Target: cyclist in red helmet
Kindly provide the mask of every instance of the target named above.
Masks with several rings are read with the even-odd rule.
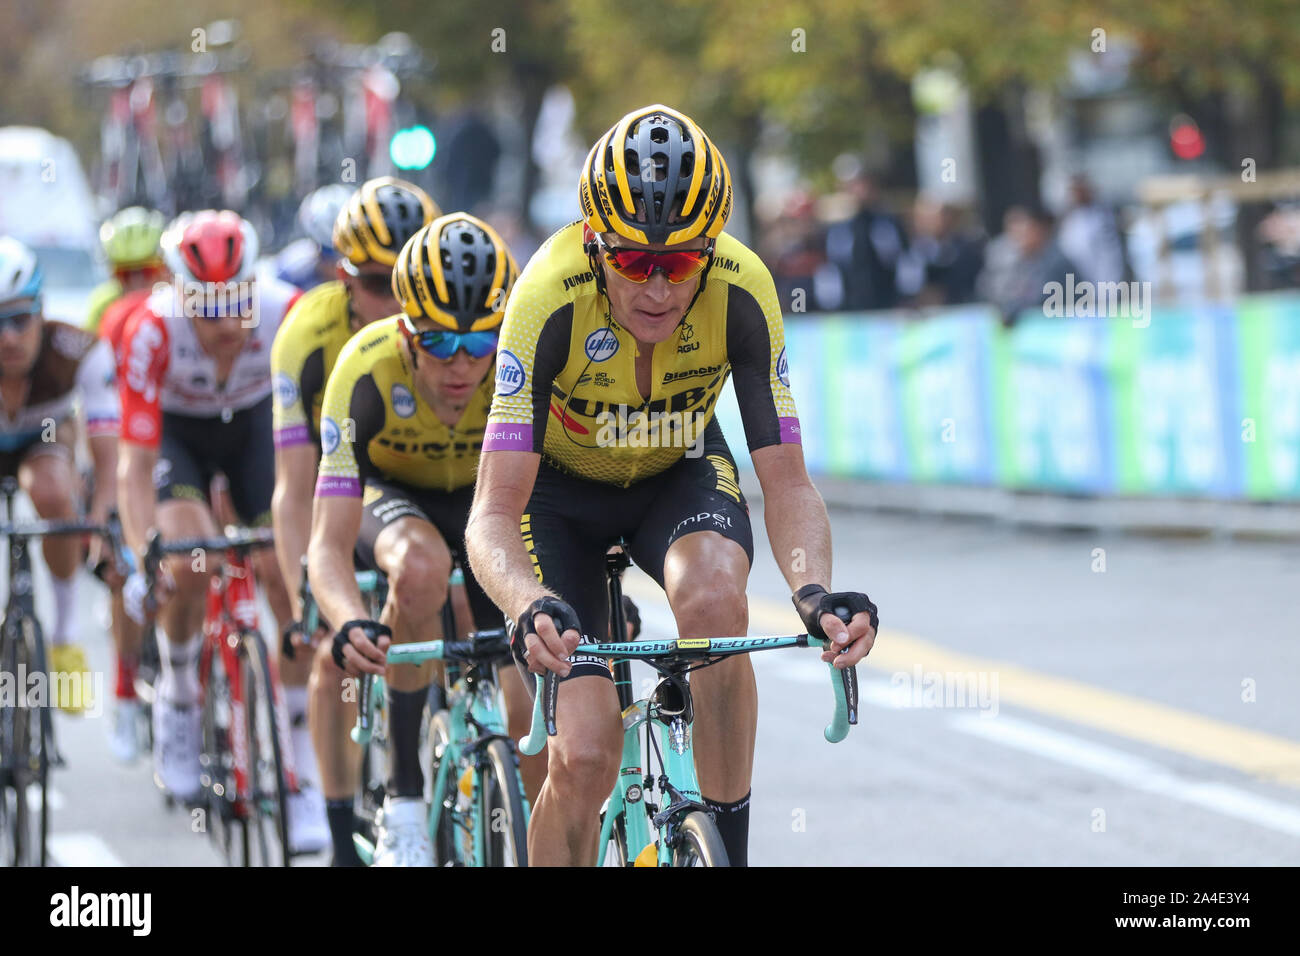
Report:
[[[174,279],[128,319],[119,348],[118,388],[124,409],[119,471],[124,531],[129,545],[142,555],[150,533],[157,528],[165,539],[217,534],[208,492],[215,474],[225,474],[238,518],[249,526],[268,525],[274,480],[270,348],[283,318],[300,293],[297,289],[271,276],[255,276],[259,240],[251,225],[234,212],[209,210],[180,216],[162,237],[163,256]],[[199,793],[199,726],[197,658],[209,567],[188,559],[165,565],[170,587],[156,618],[162,668],[153,709],[155,773],[161,785],[179,799],[194,799]],[[304,791],[290,797],[290,842],[295,851],[321,850],[329,838],[323,815],[302,811]],[[289,600],[272,551],[261,553],[257,570],[281,629],[291,620]],[[291,720],[306,713],[306,661],[282,669]],[[292,756],[300,781],[317,779],[312,749],[294,746]],[[138,607],[144,579],[135,578],[128,584],[128,603]]]

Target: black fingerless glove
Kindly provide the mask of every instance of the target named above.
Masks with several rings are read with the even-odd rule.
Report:
[[[829,593],[820,584],[808,584],[793,594],[792,600],[808,633],[822,640],[828,639],[819,622],[823,613],[835,614],[847,623],[846,615],[837,614],[837,608],[847,609],[847,618],[851,619],[854,614],[864,611],[869,612],[872,629],[878,629],[878,618],[877,607],[864,592],[843,592]]]
[[[517,661],[525,664],[526,634],[537,633],[534,623],[534,615],[541,613],[550,616],[559,634],[569,629],[575,629],[582,633],[578,616],[571,606],[558,598],[547,596],[535,600],[514,624],[511,639],[511,647]]]
[[[341,669],[346,670],[346,665],[343,653],[345,647],[351,643],[348,637],[349,630],[357,627],[362,628],[370,640],[374,641],[380,636],[392,637],[392,632],[389,627],[377,622],[365,620],[353,620],[344,624],[340,630],[334,635],[332,645],[332,656],[337,666]]]

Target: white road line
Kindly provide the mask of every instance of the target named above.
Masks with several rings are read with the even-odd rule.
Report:
[[[114,854],[106,842],[96,834],[84,830],[70,833],[52,834],[48,839],[48,850],[57,865],[68,867],[122,867],[127,865]]]
[[[1300,837],[1300,807],[1261,797],[1229,784],[1203,781],[1169,772],[1152,761],[1076,736],[1003,715],[991,720],[970,713],[950,717],[950,725],[955,729],[1065,764],[1078,767],[1138,790],[1171,798],[1289,835]]]

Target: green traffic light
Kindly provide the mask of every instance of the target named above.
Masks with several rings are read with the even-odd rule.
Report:
[[[426,168],[433,160],[437,146],[436,140],[431,130],[422,124],[396,131],[390,142],[390,157],[395,166],[404,170],[417,170]]]

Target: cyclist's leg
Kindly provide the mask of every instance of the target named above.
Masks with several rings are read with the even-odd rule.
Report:
[[[462,630],[500,628],[504,622],[503,615],[482,589],[467,562],[460,560],[465,586],[453,588],[451,594],[457,622],[463,623]],[[458,555],[465,555],[464,534],[473,497],[473,486],[448,494],[423,496],[420,503],[445,540],[454,542]],[[508,732],[516,741],[527,735],[531,719],[532,704],[528,689],[514,667],[502,667],[498,676],[505,705]],[[520,755],[520,775],[530,803],[536,801],[546,774],[546,758],[543,753],[530,756]]]
[[[181,800],[193,799],[199,793],[200,693],[197,668],[206,595],[211,572],[215,570],[221,555],[201,554],[169,557],[162,566],[176,588],[161,606],[155,623],[161,666],[153,709],[155,775],[164,788]],[[217,528],[204,497],[211,474],[193,451],[193,444],[181,441],[174,432],[186,430],[184,425],[173,426],[169,435],[169,417],[165,413],[162,440],[154,476],[158,499],[155,521],[163,540],[216,535]]]
[[[681,637],[744,635],[749,623],[745,588],[754,549],[747,507],[736,483],[734,465],[719,430],[711,429],[706,435],[703,457],[683,460],[665,475],[655,504],[632,543],[636,563],[665,587]],[[757,686],[748,655],[738,655],[690,676],[695,707],[694,735],[696,762],[703,799],[713,807],[732,865],[744,865],[747,859],[748,806],[757,720]]]
[[[369,501],[364,510],[357,550],[364,564],[377,568],[388,577],[388,595],[381,621],[393,629],[393,643],[407,643],[442,638],[441,612],[448,595],[448,582],[452,567],[452,554],[444,538],[418,503],[426,495],[391,481],[368,480],[364,496]],[[431,663],[390,668],[387,674],[390,714],[390,769],[389,792],[396,797],[423,797],[424,781],[419,762],[419,732],[430,682],[435,678]]]
[[[84,649],[76,634],[77,573],[80,562],[80,541],[73,536],[48,536],[42,542],[43,557],[50,572],[55,601],[55,621],[48,633],[50,671],[63,676],[52,682],[60,693],[57,705],[68,712],[79,713],[91,705],[90,673]],[[35,443],[26,453],[18,470],[19,484],[29,496],[41,519],[64,520],[76,517],[79,482],[73,467],[71,448],[59,441]]]
[[[333,661],[331,640],[320,641],[313,654],[308,706],[309,726],[320,777],[320,788],[325,800],[327,819],[333,847],[333,866],[361,866],[351,837],[355,828],[354,801],[359,784],[360,748],[350,739],[349,730],[357,718],[354,695],[345,694],[344,681],[348,676]]]
[[[309,702],[308,680],[313,666],[310,655],[298,654],[292,660],[281,657],[277,666],[285,708],[289,720],[291,756],[298,789],[289,796],[289,843],[293,852],[314,852],[327,847],[327,805],[318,785],[320,775],[308,718]],[[271,401],[269,396],[254,406],[236,413],[223,434],[220,467],[227,480],[231,504],[242,522],[254,528],[271,525],[271,503],[274,491],[274,453]],[[276,628],[268,644],[280,648],[279,636],[292,620],[292,607],[275,550],[267,548],[252,552],[253,568],[276,620]]]
[[[622,743],[618,701],[608,664],[602,659],[573,657],[573,668],[558,697],[556,721],[558,734],[547,742],[547,775],[533,808],[529,830],[529,865],[592,865],[597,853],[599,810],[616,782]],[[562,476],[543,461],[522,525],[523,537],[539,580],[573,607],[587,633],[605,636],[608,618],[604,557],[607,546],[624,530],[623,523],[640,510],[640,494],[633,489],[619,489]],[[531,689],[534,677],[524,674]]]

